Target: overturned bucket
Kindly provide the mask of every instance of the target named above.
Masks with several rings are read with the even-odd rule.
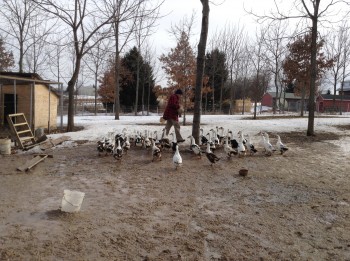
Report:
[[[64,189],[64,194],[62,200],[61,207],[61,211],[73,213],[73,212],[77,212],[80,210],[85,194],[85,193],[77,191],[65,190]]]
[[[11,140],[7,138],[5,139],[0,139],[0,154],[6,155],[10,155],[11,153]]]

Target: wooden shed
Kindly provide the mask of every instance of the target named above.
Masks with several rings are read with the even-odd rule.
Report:
[[[59,102],[59,94],[51,86],[60,83],[43,80],[37,73],[32,73],[0,72],[0,126],[3,127],[7,125],[7,121],[6,116],[10,114],[20,113],[24,113],[28,123],[32,130],[34,131],[39,128],[55,129],[57,126],[57,110]]]

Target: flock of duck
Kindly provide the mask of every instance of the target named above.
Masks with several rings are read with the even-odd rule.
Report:
[[[165,135],[165,129],[163,129],[160,138],[157,131],[151,132],[148,129],[143,132],[135,131],[130,135],[125,127],[121,133],[109,132],[108,135],[97,142],[98,155],[112,155],[116,160],[121,160],[131,147],[142,148],[152,151],[152,161],[162,160],[162,152],[168,150],[174,152],[173,159],[173,163],[176,169],[181,166],[183,161],[180,153],[178,144],[174,133],[170,133],[171,139]],[[200,129],[200,135],[199,144],[196,144],[193,136],[189,135],[190,142],[189,151],[200,159],[204,153],[209,161],[211,166],[221,159],[214,153],[218,148],[222,148],[229,159],[235,156],[240,158],[249,155],[255,155],[258,151],[252,142],[249,134],[244,134],[242,130],[237,133],[237,139],[234,138],[232,131],[228,130],[224,136],[224,127],[216,127],[216,129],[211,129],[205,136],[203,129]],[[279,135],[276,135],[277,139],[275,146],[270,143],[269,134],[262,131],[258,133],[261,137],[262,152],[267,156],[271,156],[275,152],[283,154],[288,150],[287,146],[283,144]]]

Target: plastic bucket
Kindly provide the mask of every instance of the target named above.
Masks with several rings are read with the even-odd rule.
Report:
[[[85,193],[77,191],[64,190],[64,194],[62,200],[61,207],[61,211],[73,213],[73,212],[77,212],[80,210],[85,194]]]
[[[7,138],[5,139],[0,139],[0,154],[9,155],[11,154],[11,140]]]

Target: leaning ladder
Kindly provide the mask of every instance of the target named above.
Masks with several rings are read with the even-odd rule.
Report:
[[[25,149],[25,144],[29,142],[30,140],[34,145],[36,141],[34,137],[30,127],[23,113],[18,113],[16,114],[11,114],[7,115],[8,122],[13,133],[16,139],[16,141],[18,145],[21,149]]]

